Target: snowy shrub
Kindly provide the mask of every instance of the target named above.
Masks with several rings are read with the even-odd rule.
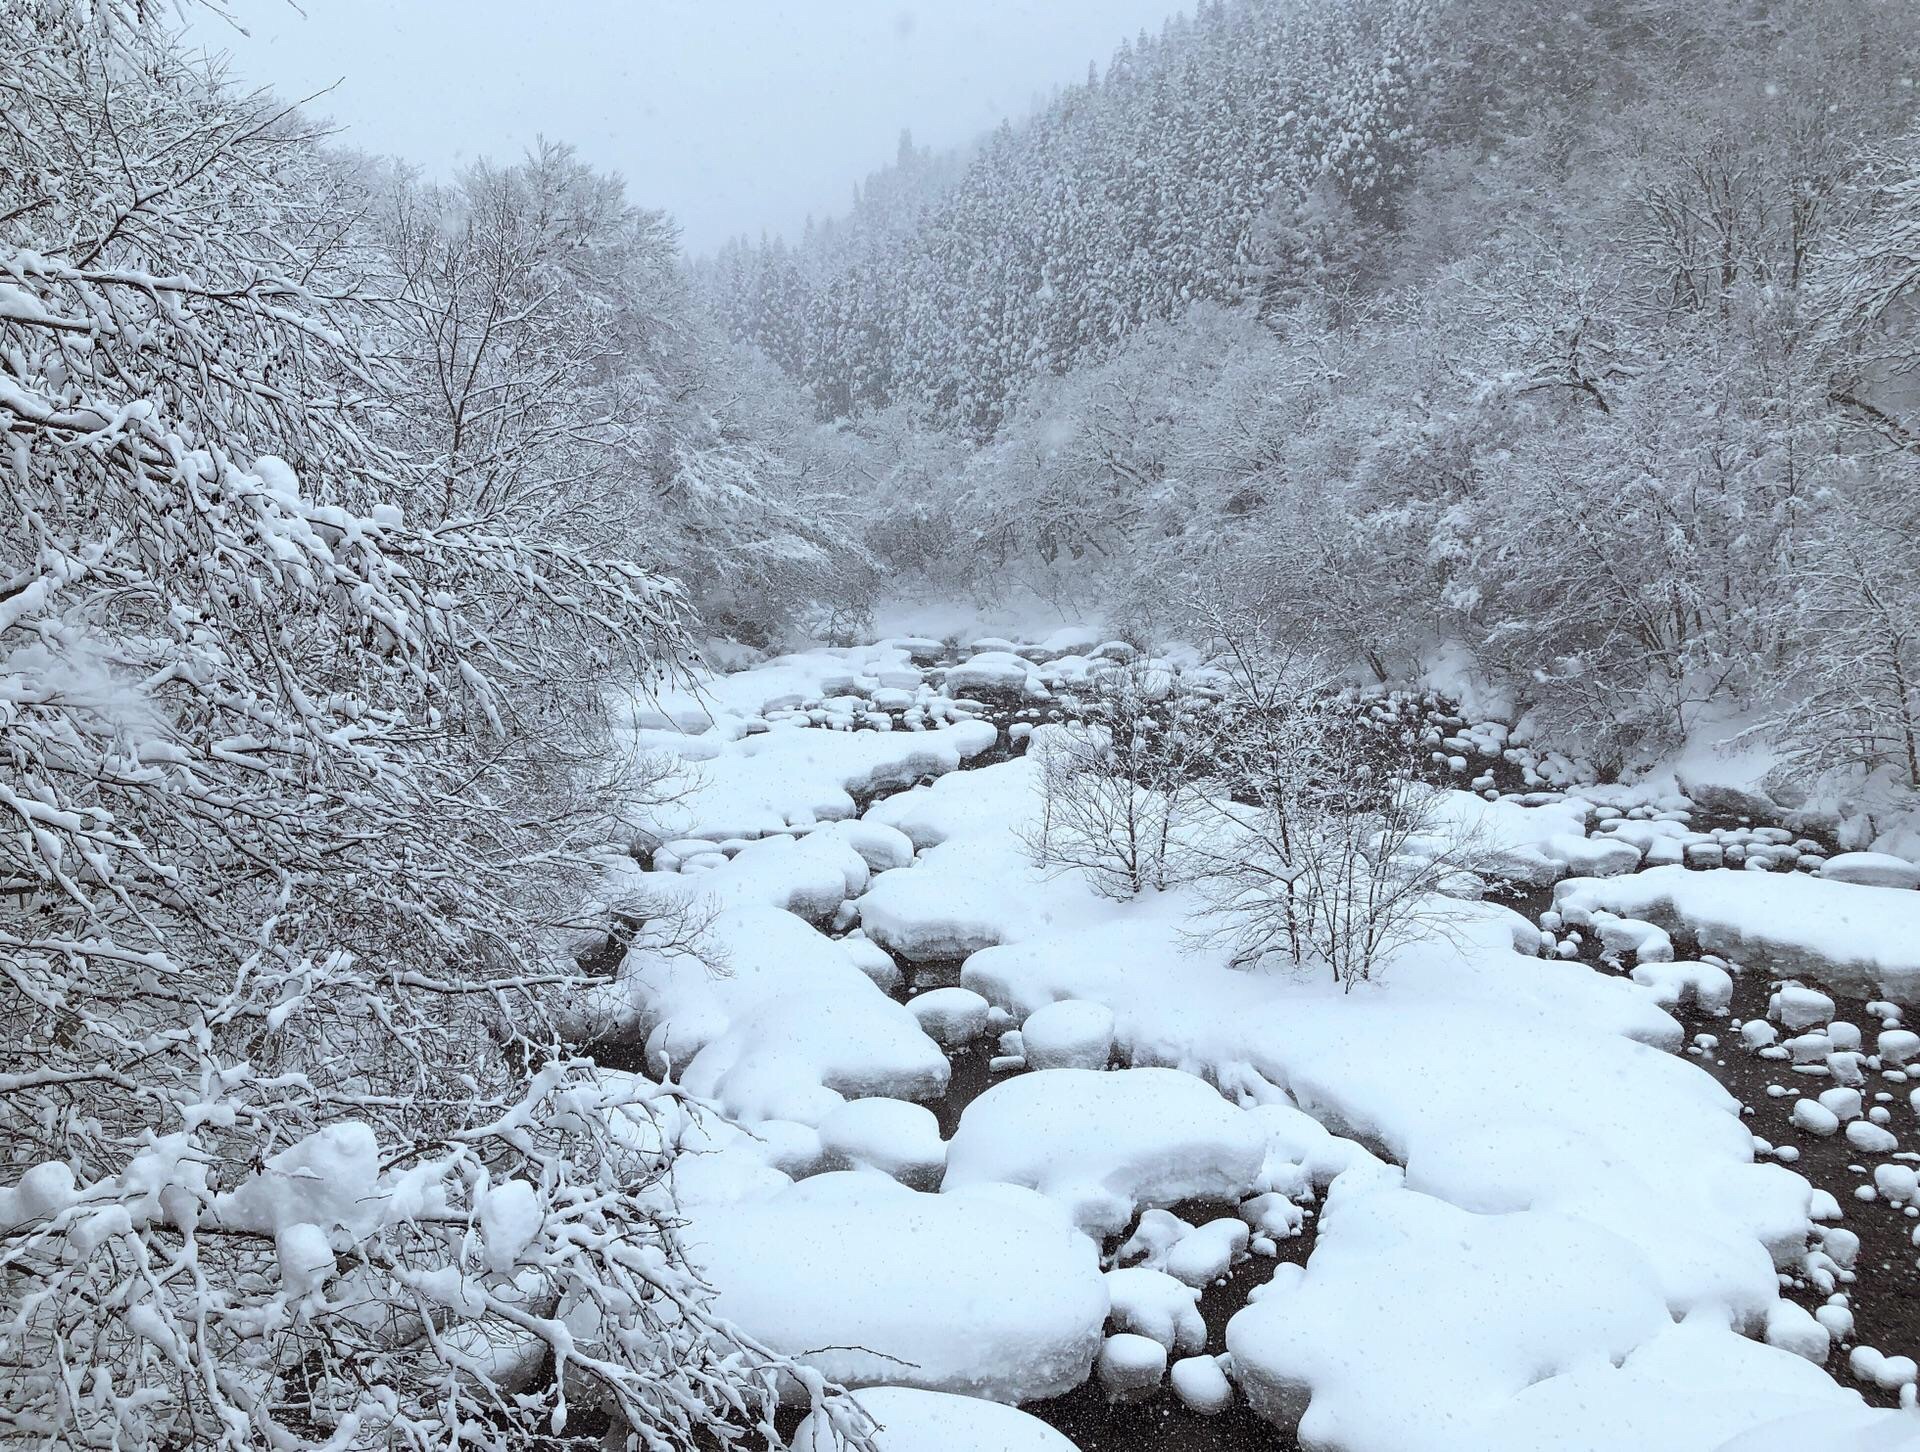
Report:
[[[1165,667],[1138,661],[1098,670],[1066,699],[1072,719],[1036,732],[1028,752],[1037,765],[1042,810],[1027,844],[1035,864],[1047,869],[1079,869],[1101,894],[1121,899],[1170,886],[1189,875],[1187,831],[1198,807],[1199,778],[1212,750],[1212,714],[1180,691]]]
[[[1445,931],[1453,913],[1441,890],[1476,863],[1475,843],[1444,825],[1439,809],[1444,792],[1419,780],[1417,741],[1409,729],[1368,712],[1365,698],[1333,690],[1303,666],[1291,662],[1278,669],[1234,672],[1236,687],[1223,732],[1219,786],[1206,798],[1214,824],[1199,879],[1209,901],[1207,939],[1227,946],[1236,965],[1328,973],[1346,989],[1369,979],[1387,956],[1402,946]],[[1257,666],[1256,657],[1242,656],[1239,666]]]

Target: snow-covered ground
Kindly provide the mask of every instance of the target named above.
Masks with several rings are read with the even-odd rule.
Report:
[[[1435,755],[1461,781],[1446,811],[1478,837],[1493,872],[1536,894],[1537,921],[1491,901],[1454,903],[1445,932],[1406,947],[1359,987],[1233,968],[1199,928],[1204,901],[1182,889],[1111,901],[1075,871],[1033,865],[1037,771],[991,717],[1037,719],[1102,656],[1095,634],[1066,631],[1046,643],[985,637],[948,668],[930,638],[783,657],[633,713],[635,746],[678,754],[697,772],[691,791],[643,825],[644,872],[622,872],[623,891],[702,904],[707,930],[695,946],[637,937],[615,980],[581,1013],[744,1127],[685,1156],[687,1237],[724,1313],[770,1345],[868,1393],[882,1449],[1067,1446],[1056,1431],[988,1401],[1037,1404],[1093,1378],[1115,1400],[1167,1395],[1198,1416],[1240,1400],[1312,1448],[1373,1452],[1920,1447],[1920,1420],[1863,1401],[1913,1400],[1912,1346],[1851,1346],[1844,1206],[1757,1140],[1703,1054],[1771,1054],[1835,1090],[1920,1054],[1887,1001],[1878,1037],[1849,1036],[1819,982],[1906,998],[1920,985],[1920,902],[1897,859],[1850,862],[1787,830],[1708,821],[1678,792],[1550,789],[1573,768],[1490,727],[1438,728]],[[1917,1196],[1897,1149],[1917,1127],[1905,1099],[1873,1114],[1811,1092],[1807,1134],[1845,1133],[1899,1204]],[[1803,980],[1712,1047],[1689,1041],[1676,1013],[1725,1014],[1741,972]],[[964,1054],[993,1058],[944,1143],[928,1105],[950,1105]],[[1227,1325],[1202,1320],[1199,1294],[1228,1280],[1252,1293]],[[1781,1289],[1821,1275],[1832,1294],[1818,1320]],[[1533,790],[1501,797],[1492,780],[1500,763]],[[1304,1265],[1282,1252],[1311,1235]]]

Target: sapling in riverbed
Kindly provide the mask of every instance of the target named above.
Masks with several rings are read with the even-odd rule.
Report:
[[[1101,669],[1069,696],[1073,719],[1035,732],[1029,752],[1037,764],[1042,801],[1040,821],[1028,834],[1027,845],[1036,865],[1053,870],[1079,869],[1101,895],[1122,899],[1172,886],[1193,874],[1188,831],[1199,809],[1199,778],[1212,754],[1215,717],[1205,705],[1179,690],[1168,669],[1143,659]]]
[[[1245,691],[1221,739],[1220,778],[1204,799],[1216,820],[1198,879],[1210,899],[1208,941],[1228,947],[1235,965],[1329,972],[1344,989],[1370,979],[1393,950],[1444,931],[1455,915],[1444,892],[1474,864],[1474,843],[1445,825],[1440,809],[1443,793],[1419,779],[1417,742],[1404,725],[1368,712],[1364,702],[1293,671],[1290,682],[1263,675],[1259,691]]]

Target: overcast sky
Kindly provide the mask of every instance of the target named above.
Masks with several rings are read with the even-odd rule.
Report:
[[[910,126],[917,142],[943,148],[970,140],[1008,116],[1018,118],[1055,84],[1083,80],[1089,59],[1104,65],[1122,36],[1158,27],[1182,0],[520,0],[304,0],[304,16],[285,0],[234,0],[233,12],[249,34],[203,21],[193,34],[209,48],[231,50],[240,77],[294,96],[342,83],[314,108],[346,126],[349,145],[402,156],[437,174],[478,156],[516,157],[537,134],[574,143],[589,161],[624,174],[634,201],[671,210],[696,252],[741,232],[797,231],[806,215],[844,212],[855,184],[892,157],[900,128]]]

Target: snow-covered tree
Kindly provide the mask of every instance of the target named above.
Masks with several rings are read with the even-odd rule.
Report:
[[[605,685],[659,682],[686,635],[682,594],[661,574],[541,522],[576,416],[535,390],[527,419],[499,417],[500,403],[551,358],[486,359],[458,440],[391,343],[422,315],[393,300],[386,262],[354,223],[369,204],[295,113],[239,90],[172,46],[144,5],[44,2],[10,7],[0,152],[0,857],[0,1400],[9,1437],[65,1447],[371,1447],[596,1441],[609,1420],[652,1448],[770,1431],[778,1360],[713,1320],[678,1246],[666,1175],[685,1110],[650,1084],[603,1074],[550,1029],[549,1005],[582,982],[563,945],[613,827],[589,762],[607,761]],[[439,365],[465,367],[483,352],[443,337]]]

